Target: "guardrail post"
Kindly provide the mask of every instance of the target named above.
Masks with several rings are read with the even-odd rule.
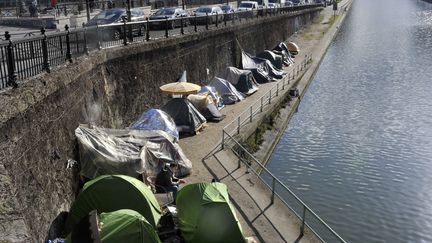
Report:
[[[272,94],[271,90],[269,90],[269,104],[271,104],[271,98]]]
[[[168,30],[168,17],[165,17],[165,38],[168,38],[169,33]]]
[[[70,62],[71,64],[72,62],[72,58],[70,44],[70,34],[69,27],[66,23],[65,27],[66,33],[67,31],[66,36],[66,60]]]
[[[275,203],[274,202],[275,190],[275,179],[276,178],[272,177],[272,191],[271,200],[271,204]]]
[[[304,234],[305,223],[306,211],[306,207],[307,206],[303,205],[302,221],[302,224],[300,230],[300,235],[303,236]]]
[[[240,115],[237,120],[238,120],[237,125],[237,134],[240,134],[241,118]]]
[[[7,48],[7,57],[8,77],[8,83],[7,81],[8,86],[12,86],[13,88],[17,88],[18,86],[17,81],[16,83],[17,76],[15,72],[15,64],[13,52],[13,44],[10,38],[11,36],[9,33],[9,31],[5,31],[5,39],[9,42]]]
[[[43,68],[46,72],[50,73],[50,65],[48,55],[47,38],[46,34],[44,33],[46,32],[45,28],[41,28],[41,34],[43,35],[42,44],[42,48],[43,64]]]
[[[150,39],[150,28],[149,19],[147,16],[146,31],[146,41],[149,41]]]
[[[225,134],[225,132],[223,128],[222,131],[222,137],[221,148],[224,149]]]
[[[260,102],[260,112],[263,112],[263,97],[261,97]]]
[[[197,18],[195,13],[194,22],[194,29],[196,33],[198,31],[196,27],[196,22]]]
[[[219,20],[218,17],[218,13],[216,13],[216,24],[215,25],[217,29],[218,27]]]
[[[279,83],[276,84],[277,88],[276,86],[277,89],[276,90],[276,96],[278,96],[279,90]]]
[[[250,107],[250,123],[252,123],[253,112],[253,108],[251,105]]]
[[[181,25],[181,35],[184,35],[184,22],[183,17],[182,15],[180,19]]]
[[[209,31],[209,26],[208,19],[209,21],[208,14],[207,12],[206,15],[206,26],[205,26],[207,31],[208,29]]]

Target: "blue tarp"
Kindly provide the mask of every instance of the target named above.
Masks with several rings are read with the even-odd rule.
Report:
[[[157,109],[150,109],[141,115],[138,121],[135,122],[131,127],[131,129],[142,130],[161,130],[166,132],[175,137],[178,142],[179,134],[174,121],[167,113],[161,110]]]

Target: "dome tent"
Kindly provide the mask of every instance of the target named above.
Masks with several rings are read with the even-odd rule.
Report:
[[[164,111],[157,109],[149,109],[141,115],[141,116],[131,127],[131,129],[142,130],[161,130],[166,132],[176,138],[177,142],[179,138],[178,130],[177,132],[174,120],[166,113]]]
[[[209,86],[211,86],[215,88],[218,93],[220,93],[223,100],[223,103],[229,105],[229,104],[233,104],[240,101],[244,99],[244,95],[242,93],[238,92],[236,88],[229,82],[226,80],[221,78],[215,77],[210,81]]]
[[[254,93],[258,90],[257,84],[253,75],[251,71],[249,70],[244,70],[233,67],[227,67],[222,74],[222,78],[227,80],[228,81],[235,87],[237,91],[241,92],[246,95],[250,95]]]
[[[185,98],[173,98],[166,103],[161,109],[171,116],[175,122],[178,132],[187,132],[192,133],[197,131],[202,128],[203,124],[205,124],[206,120],[204,117],[196,108],[190,101]]]
[[[96,209],[99,213],[115,211],[121,209],[131,209],[136,211],[142,215],[155,229],[161,216],[161,212],[160,207],[155,197],[150,188],[146,186],[143,182],[131,177],[122,175],[107,175],[105,176],[101,176],[86,183],[70,209],[65,228],[66,234],[69,234],[75,225],[90,212]]]
[[[238,243],[245,242],[240,223],[237,218],[233,207],[230,203],[226,185],[221,183],[213,182],[215,183],[204,183],[190,184],[182,188],[177,195],[177,212],[179,228],[186,243],[202,243],[200,242],[212,243],[227,242]]]
[[[97,237],[101,243],[116,243],[120,242],[137,243],[161,243],[161,242],[154,227],[140,214],[134,210],[126,209],[122,209],[116,211],[103,213],[96,215],[96,210],[91,212],[88,218],[84,217],[78,224],[84,224],[84,229],[87,228],[87,232],[83,232],[82,227],[78,226],[69,234],[65,241],[67,243],[84,242],[83,238],[89,237]],[[89,223],[91,228],[91,234],[88,230]],[[95,216],[95,220],[91,218]],[[93,230],[97,230],[97,232],[93,232]],[[82,235],[86,233],[88,235]]]

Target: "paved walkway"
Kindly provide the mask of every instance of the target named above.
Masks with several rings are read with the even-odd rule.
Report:
[[[235,119],[243,111],[249,109],[250,104],[258,100],[277,83],[268,83],[260,86],[258,92],[248,97],[243,101],[231,106],[226,106],[221,112],[227,116],[224,120],[218,123],[212,123],[198,135],[184,138],[179,142],[185,153],[194,165],[192,176],[187,179],[189,183],[209,181],[215,178],[228,185],[229,193],[237,210],[237,214],[244,230],[245,236],[252,236],[260,242],[315,242],[320,241],[307,230],[303,237],[299,238],[300,226],[299,221],[277,198],[274,204],[270,204],[271,191],[251,173],[246,170],[245,166],[238,168],[238,158],[229,150],[222,150],[218,149],[222,136],[222,128]],[[303,77],[299,82],[298,88],[303,94],[316,69],[325,51],[336,33],[341,17],[330,28],[329,21],[333,13],[331,6],[321,12],[322,17],[318,17],[318,21],[288,39],[297,43],[301,49],[301,53],[296,58],[296,63],[300,63],[306,54],[312,54],[314,61],[308,70],[303,72]],[[338,6],[342,6],[352,0],[343,0]],[[285,71],[290,72],[293,67],[287,67]],[[208,156],[214,150],[218,151],[212,155]],[[283,95],[279,95],[277,99],[282,99]],[[252,123],[248,126],[256,126],[257,124]],[[242,131],[248,130],[247,125]],[[295,100],[291,102],[299,102]]]

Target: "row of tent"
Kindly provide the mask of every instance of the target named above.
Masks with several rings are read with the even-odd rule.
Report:
[[[124,242],[119,239],[133,233],[140,241],[131,236],[127,242],[161,242],[157,237],[158,223],[161,217],[161,210],[152,192],[141,180],[133,179],[142,176],[154,176],[168,163],[174,163],[178,165],[175,175],[183,178],[192,172],[192,164],[178,144],[180,133],[192,133],[202,128],[207,121],[220,121],[225,117],[219,112],[224,106],[238,102],[257,91],[259,83],[269,82],[282,78],[285,73],[281,70],[283,66],[293,64],[292,53],[284,43],[281,43],[271,51],[265,51],[254,57],[244,52],[242,54],[242,69],[227,67],[219,76],[214,78],[196,94],[171,99],[160,109],[151,109],[143,113],[139,119],[126,129],[110,129],[87,125],[80,125],[75,131],[79,146],[81,175],[89,179],[71,208],[66,224],[66,231],[69,237],[74,237],[74,230],[82,232],[79,226],[82,220],[89,222],[88,216],[94,209],[93,218],[104,226],[98,225],[102,242]],[[201,183],[185,186],[177,195],[178,224],[185,242],[245,242],[240,226],[230,203],[226,186],[219,183]],[[210,216],[213,220],[204,220]]]
[[[67,237],[64,242],[71,243],[82,243],[93,242],[116,243],[122,242],[135,243],[159,243],[169,238],[172,242],[183,242],[176,238],[176,232],[171,233],[164,228],[162,224],[164,216],[151,190],[142,182],[134,178],[121,175],[105,175],[87,182],[73,204],[66,220],[65,233]],[[246,242],[238,219],[230,202],[226,185],[218,182],[200,183],[186,185],[177,195],[177,201],[176,216],[179,230],[184,242],[196,243],[206,242],[211,243],[229,242],[236,243]]]

